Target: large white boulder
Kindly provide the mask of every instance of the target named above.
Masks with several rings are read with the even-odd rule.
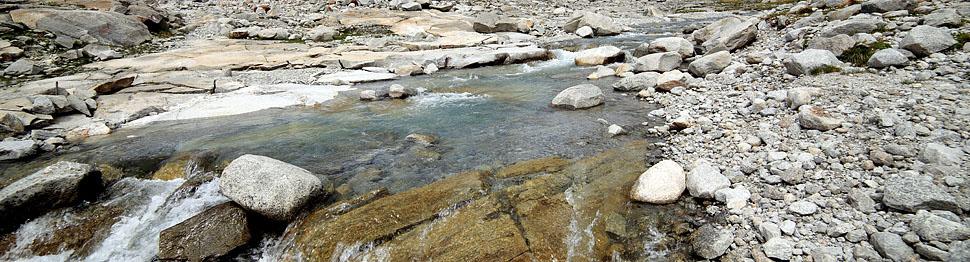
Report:
[[[667,204],[676,201],[686,188],[686,176],[682,167],[674,161],[668,160],[664,160],[647,169],[636,181],[632,188],[630,196],[632,200],[656,204]]]
[[[246,209],[253,211],[274,220],[283,221],[292,219],[313,197],[317,196],[323,187],[324,181],[302,168],[268,157],[248,154],[239,157],[232,161],[224,170],[220,179],[220,192],[231,200],[239,204]]]

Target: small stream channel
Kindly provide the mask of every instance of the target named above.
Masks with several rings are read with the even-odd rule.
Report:
[[[120,129],[108,136],[91,138],[70,152],[38,157],[28,162],[0,163],[0,187],[62,159],[122,169],[127,177],[114,184],[97,202],[83,205],[99,205],[114,217],[112,226],[95,234],[98,243],[86,243],[83,252],[61,247],[49,247],[41,257],[32,249],[33,241],[56,236],[52,231],[85,224],[74,219],[90,219],[92,208],[76,207],[56,210],[24,224],[13,235],[17,236],[12,249],[1,250],[0,260],[43,261],[149,261],[158,252],[157,233],[207,208],[229,200],[218,194],[217,180],[200,185],[190,194],[180,197],[170,197],[185,180],[151,181],[152,172],[176,157],[186,155],[209,159],[190,172],[202,173],[243,154],[263,155],[296,165],[328,178],[337,190],[337,199],[345,199],[385,186],[393,193],[403,192],[461,172],[494,168],[526,160],[552,156],[580,159],[617,148],[630,141],[645,138],[643,121],[653,121],[646,115],[657,106],[634,99],[635,93],[614,92],[610,86],[619,79],[614,77],[593,81],[585,79],[596,68],[574,66],[572,52],[554,49],[555,59],[524,64],[442,71],[435,74],[354,86],[361,89],[378,88],[395,84],[424,89],[424,94],[406,99],[363,102],[357,100],[358,91],[347,92],[325,105],[316,107],[273,109],[233,116],[155,123],[145,127]],[[549,107],[551,99],[566,87],[589,82],[599,86],[607,97],[607,104],[586,110],[571,111]],[[629,50],[644,42],[668,35],[663,31],[680,30],[684,23],[675,26],[651,25],[636,28],[644,33],[630,33],[612,37],[578,40],[559,43],[550,48],[611,44]],[[404,140],[410,134],[424,134],[438,139],[433,147],[419,146]],[[606,127],[598,119],[623,126],[630,134],[614,138],[606,136]],[[576,225],[578,231],[592,225]]]

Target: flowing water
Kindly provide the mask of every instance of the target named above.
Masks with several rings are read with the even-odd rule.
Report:
[[[0,260],[37,261],[150,261],[158,252],[158,232],[228,199],[218,194],[218,179],[209,181],[178,197],[185,179],[162,181],[148,179],[166,160],[176,155],[206,156],[213,161],[189,173],[196,175],[243,154],[264,155],[305,168],[330,180],[344,199],[381,187],[387,187],[393,192],[402,192],[467,170],[486,169],[530,159],[552,156],[579,159],[606,151],[643,136],[643,121],[650,121],[646,114],[656,106],[632,98],[633,94],[614,92],[609,86],[618,79],[613,77],[592,81],[585,79],[596,68],[574,66],[572,51],[554,50],[555,59],[526,64],[443,71],[431,75],[354,86],[363,90],[399,84],[424,90],[423,94],[403,100],[358,102],[357,91],[347,92],[322,107],[271,109],[241,115],[155,123],[139,128],[124,128],[108,136],[91,138],[68,153],[39,157],[27,163],[0,163],[0,187],[56,161],[67,160],[110,166],[123,170],[128,177],[117,182],[95,202],[54,211],[25,223],[12,235],[15,242],[9,250],[0,249]],[[607,104],[590,109],[573,111],[549,107],[553,97],[566,87],[590,82],[602,88],[607,97]],[[90,241],[77,250],[66,247],[52,247],[40,253],[38,244],[56,237],[59,230],[78,225],[92,213],[103,214],[110,228],[94,229]],[[332,261],[379,259],[387,251],[368,243],[345,243]],[[574,217],[569,238],[570,254],[588,254],[594,239],[589,231],[599,220],[582,225]],[[615,43],[628,49],[648,40],[665,35],[639,33],[561,44],[582,46]],[[433,147],[418,146],[404,139],[409,133],[434,136],[438,140]],[[606,127],[598,119],[623,126],[632,133],[616,138],[605,136]],[[270,236],[264,239],[256,252],[274,253],[280,243]],[[650,248],[658,243],[648,242],[641,244]]]

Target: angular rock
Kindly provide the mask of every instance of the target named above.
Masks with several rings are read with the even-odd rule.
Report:
[[[958,43],[949,32],[947,29],[925,25],[921,25],[910,30],[906,36],[900,42],[900,47],[910,51],[919,56],[927,56],[933,53],[939,52]]]
[[[630,194],[630,198],[637,201],[645,202],[655,204],[666,204],[675,202],[686,188],[686,176],[682,167],[674,161],[668,160],[664,160],[651,167],[641,174],[634,184]]]
[[[735,189],[727,188],[722,189],[715,192],[715,199],[720,202],[725,203],[725,206],[730,209],[734,209],[743,208],[747,203],[751,196],[750,192],[745,188],[741,186],[737,186]]]
[[[93,198],[101,192],[101,173],[89,165],[62,161],[42,169],[28,176],[14,182],[0,190],[0,231],[1,232],[18,227],[23,221],[42,214],[52,209],[71,205],[80,200]]]
[[[721,51],[701,57],[690,63],[688,67],[688,72],[698,77],[702,77],[708,74],[714,74],[719,73],[731,63],[731,54],[727,51]]]
[[[684,38],[678,37],[662,37],[654,40],[650,42],[646,50],[647,54],[670,52],[676,52],[683,58],[694,56],[694,44]]]
[[[133,82],[136,77],[132,76],[131,77],[127,77],[114,80],[107,81],[97,85],[93,89],[98,95],[105,94],[109,94],[130,86]]]
[[[29,75],[37,74],[43,71],[43,68],[36,66],[34,62],[26,58],[22,58],[11,64],[3,70],[3,74],[8,76]]]
[[[483,12],[472,22],[473,28],[476,32],[483,33],[509,32],[513,32],[517,31],[517,22],[515,21],[499,15],[493,12]]]
[[[414,2],[408,2],[400,5],[400,8],[405,11],[419,11],[422,9],[422,5],[418,3]]]
[[[916,259],[913,249],[906,244],[899,235],[887,232],[875,232],[870,237],[870,244],[884,257],[897,262],[904,261],[910,261]]]
[[[417,95],[417,91],[415,89],[407,87],[402,86],[398,84],[393,84],[389,87],[388,91],[388,95],[392,98],[406,98],[412,96]]]
[[[911,221],[910,224],[911,229],[919,235],[922,241],[940,241],[944,242],[959,241],[970,239],[970,228],[960,223],[952,221],[936,215],[928,211],[923,210],[919,210]]]
[[[715,228],[710,224],[705,224],[690,235],[690,237],[692,246],[696,254],[701,257],[707,259],[713,259],[722,256],[734,241],[734,235],[732,231],[728,230],[720,230]]]
[[[85,56],[95,58],[98,60],[103,61],[124,57],[121,53],[115,51],[110,47],[105,45],[97,44],[90,44],[82,48],[82,52]]]
[[[933,143],[928,143],[920,153],[919,160],[928,164],[937,164],[947,166],[957,165],[961,164],[964,153],[963,150],[956,148],[951,148],[941,144]]]
[[[320,25],[313,28],[308,34],[309,39],[319,42],[332,40],[337,33],[335,29],[329,27],[324,25]]]
[[[10,46],[6,47],[0,48],[0,61],[11,61],[18,58],[22,56],[24,52],[24,50],[18,47],[13,46]]]
[[[822,109],[817,107],[807,105],[799,108],[798,123],[803,128],[825,131],[841,127],[843,120],[829,114]]]
[[[584,26],[577,29],[575,33],[580,37],[585,38],[593,37],[594,36],[594,32],[592,28],[588,26]]]
[[[817,205],[809,201],[799,201],[789,205],[788,210],[794,213],[801,215],[810,215],[816,213],[818,209]]]
[[[25,126],[26,126],[22,119],[16,115],[12,113],[0,113],[0,137],[7,137],[15,135],[24,133],[26,131]]]
[[[615,35],[622,32],[622,28],[618,25],[614,23],[613,19],[607,16],[588,11],[575,11],[570,16],[563,28],[568,32],[574,32],[578,29],[584,26],[589,26],[594,30],[594,34],[598,36]]]
[[[106,12],[82,10],[21,9],[11,11],[14,22],[23,23],[33,29],[48,31],[60,37],[67,37],[86,42],[125,46],[134,46],[151,39],[152,37],[146,25],[131,17],[114,12]]]
[[[615,124],[613,124],[608,127],[607,134],[611,137],[622,135],[627,133],[627,131],[620,126]]]
[[[889,48],[885,49],[882,49],[874,53],[870,58],[867,63],[868,66],[875,68],[882,68],[892,66],[901,66],[905,65],[909,62],[908,58],[896,49]]]
[[[27,139],[25,140],[6,140],[0,141],[0,160],[9,160],[18,159],[30,156],[37,153],[37,149],[40,145],[33,140]]]
[[[883,203],[887,206],[899,210],[909,212],[915,212],[919,210],[946,210],[954,212],[960,212],[960,208],[954,197],[935,185],[930,177],[910,177],[896,176],[886,180],[883,199]]]
[[[325,182],[305,169],[268,157],[255,155],[243,155],[232,161],[224,170],[220,179],[220,192],[227,197],[247,209],[255,212],[274,220],[283,221],[291,219],[314,197],[318,196]]]
[[[661,74],[654,72],[644,72],[628,77],[622,79],[614,83],[612,87],[616,90],[621,91],[631,91],[648,90],[657,86],[658,80]]]
[[[584,50],[577,53],[574,60],[576,65],[583,66],[587,66],[602,65],[617,62],[621,62],[624,58],[624,54],[622,50],[613,46],[603,46],[595,48]]]
[[[234,249],[247,243],[251,237],[245,210],[234,203],[227,202],[208,209],[186,220],[164,230],[159,233],[159,248],[158,259],[163,260],[175,260],[195,262],[206,261],[219,258],[227,254]]]
[[[714,198],[716,191],[730,187],[730,180],[721,174],[720,170],[715,167],[709,162],[705,160],[698,160],[694,162],[694,166],[687,175],[686,180],[688,192],[693,196],[700,198]]]
[[[756,19],[750,19],[742,21],[739,17],[728,17],[711,24],[699,30],[695,31],[692,35],[696,43],[700,44],[700,49],[706,54],[722,51],[732,51],[746,45],[754,40],[757,34],[757,25],[760,21]]]
[[[34,96],[29,98],[31,101],[31,107],[27,108],[28,111],[37,114],[44,114],[49,115],[55,113],[55,107],[52,100],[47,96],[41,95],[37,95],[39,96]]]
[[[949,250],[948,257],[944,260],[948,262],[970,261],[970,241],[960,241],[958,242],[954,242],[949,245]]]
[[[811,99],[821,91],[817,88],[809,88],[803,87],[801,88],[796,88],[788,90],[787,95],[786,101],[791,109],[795,109],[799,108],[803,105],[811,104]]]
[[[596,71],[588,76],[587,79],[592,80],[596,80],[601,78],[615,75],[616,73],[614,70],[608,67],[603,66],[599,66]]]
[[[917,5],[915,0],[874,0],[872,1],[868,1],[862,4],[861,9],[861,13],[884,13],[892,11],[903,10],[908,10],[915,9]]]
[[[925,25],[937,27],[958,27],[963,23],[962,18],[957,12],[956,10],[950,9],[938,9],[932,13],[924,16],[923,19],[923,24]]]
[[[75,110],[89,117],[93,115],[92,114],[89,109],[86,103],[82,100],[76,96],[72,94],[70,94],[66,96],[66,97],[69,104]]]
[[[663,53],[654,53],[638,58],[635,67],[635,71],[640,72],[652,71],[665,72],[673,70],[679,67],[682,60],[680,55],[676,52],[665,52]]]
[[[365,90],[360,92],[360,100],[370,101],[377,100],[378,98],[376,90]]]
[[[791,242],[787,240],[782,237],[776,237],[766,241],[762,246],[766,256],[770,258],[773,258],[786,261],[791,259],[793,252],[794,246]]]
[[[866,15],[858,15],[846,20],[833,23],[825,27],[820,31],[819,35],[825,37],[832,37],[840,34],[853,35],[860,33],[870,33],[885,26],[886,22],[877,17]]]
[[[783,61],[788,73],[796,76],[806,74],[811,74],[813,70],[832,66],[839,67],[843,65],[832,52],[827,50],[813,49],[808,49],[793,55],[783,60]]]
[[[876,212],[875,205],[876,204],[867,193],[859,189],[853,189],[848,196],[849,203],[854,207],[860,211],[864,213],[871,213]]]
[[[562,107],[572,109],[583,109],[593,107],[605,103],[605,96],[598,86],[590,84],[583,84],[570,87],[562,91],[552,100],[551,105],[558,107]]]
[[[816,49],[827,50],[831,52],[836,56],[840,56],[844,52],[852,48],[857,43],[849,36],[844,34],[840,34],[835,36],[829,37],[816,37],[810,40],[808,46],[809,49]]]

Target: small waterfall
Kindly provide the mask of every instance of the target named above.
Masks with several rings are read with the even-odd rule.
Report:
[[[575,185],[573,185],[564,192],[567,203],[573,207],[573,211],[570,218],[569,230],[569,234],[564,241],[567,248],[567,252],[565,261],[580,261],[588,260],[588,255],[592,253],[595,242],[595,236],[593,232],[593,227],[597,224],[600,214],[598,210],[590,223],[584,229],[579,222],[583,215],[578,206],[583,201],[582,197],[574,193]]]

